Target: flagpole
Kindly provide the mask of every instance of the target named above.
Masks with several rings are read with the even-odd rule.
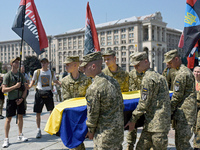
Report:
[[[22,17],[22,34],[21,41],[20,54],[20,58],[19,73],[19,78],[18,82],[21,82],[22,85],[21,79],[21,75],[20,77],[21,68],[22,56],[22,48],[23,44],[24,30],[25,15],[26,9],[26,0],[25,1],[25,9],[23,10]],[[19,109],[18,111],[19,108],[17,104],[17,110],[16,123],[17,125],[18,119],[18,113]],[[20,98],[19,95],[19,88],[18,91],[18,100]]]

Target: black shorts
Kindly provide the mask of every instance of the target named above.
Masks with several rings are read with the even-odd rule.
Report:
[[[26,113],[25,108],[24,102],[23,101],[18,105],[17,106],[16,100],[8,100],[7,98],[6,113],[6,117],[11,117],[16,115],[16,110],[18,114],[23,115]]]
[[[47,111],[52,111],[54,108],[53,93],[52,94],[51,90],[45,92],[49,93],[45,96],[47,97],[43,97],[40,93],[39,90],[36,90],[35,97],[34,107],[33,111],[37,113],[41,113],[44,105],[45,104]]]

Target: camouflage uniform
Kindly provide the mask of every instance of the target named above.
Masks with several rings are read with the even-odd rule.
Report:
[[[173,84],[176,74],[176,69],[170,68],[165,68],[162,74],[162,75],[166,77],[169,89],[169,90],[173,91]]]
[[[79,76],[79,78],[75,80],[76,79],[73,79],[71,74],[70,74],[63,78],[62,83],[62,89],[63,99],[66,100],[70,98],[80,97],[84,97],[86,93],[86,91],[89,86],[92,82],[90,78],[86,77],[83,73],[80,73]]]
[[[120,89],[120,87],[117,81],[111,77],[107,76],[103,73],[100,73],[94,77],[94,81],[93,82],[87,90],[86,94],[87,106],[87,119],[86,123],[88,127],[89,132],[94,133],[94,139],[93,137],[94,145],[94,150],[106,150],[122,150],[122,145],[124,134],[124,127],[123,110],[124,108],[122,95]]]
[[[117,65],[117,71],[115,72],[111,72],[108,67],[107,67],[101,71],[104,73],[104,74],[112,77],[117,80],[120,86],[121,90],[121,92],[128,92],[129,90],[129,83],[128,85],[129,81],[129,76],[128,72],[124,71],[122,68]]]
[[[176,149],[179,150],[187,150],[192,149],[189,140],[191,139],[192,135],[192,126],[194,125],[196,118],[196,110],[196,105],[195,84],[195,79],[192,73],[186,66],[182,65],[177,70],[176,76],[174,82],[174,91],[171,102],[171,109],[173,118],[175,121],[175,139]]]
[[[129,90],[132,91],[140,90],[141,87],[140,87],[142,80],[144,74],[142,73],[138,73],[134,68],[129,74]]]
[[[142,80],[144,74],[143,73],[139,73],[134,69],[130,72],[129,73],[129,90],[132,91],[140,90],[140,88]],[[126,139],[127,137],[127,141],[128,145],[126,150],[133,150],[134,144],[136,143],[137,135],[137,129],[134,129],[134,130],[130,132],[130,130],[128,133]]]
[[[196,90],[197,98],[197,119],[194,127],[194,131],[195,135],[193,144],[195,148],[200,148],[200,83],[196,82],[196,88],[197,86],[199,90],[197,92]]]
[[[152,146],[154,150],[166,150],[167,148],[168,143],[168,139],[167,135],[170,128],[170,115],[171,117],[170,110],[170,101],[167,83],[165,78],[156,72],[154,71],[147,70],[144,75],[141,85],[141,97],[138,104],[137,108],[133,111],[131,120],[130,121],[135,123],[140,117],[140,116],[144,114],[145,118],[144,127],[139,140],[136,147],[136,150],[149,150]]]
[[[62,83],[62,89],[63,99],[66,100],[71,98],[80,97],[84,97],[86,93],[86,91],[89,86],[92,82],[90,78],[86,77],[83,73],[79,73],[79,78],[77,79],[73,79],[72,75],[70,74],[67,76],[63,78]],[[68,57],[66,63],[77,62],[78,60],[78,58],[76,57]],[[70,150],[85,150],[85,148],[84,143],[82,143],[77,147]]]

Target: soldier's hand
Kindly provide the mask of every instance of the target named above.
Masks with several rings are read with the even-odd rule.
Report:
[[[135,123],[134,122],[130,122],[130,121],[125,125],[124,129],[125,128],[129,126],[129,131],[133,131],[135,128]]]
[[[18,82],[15,84],[16,88],[20,88],[21,86],[21,82]]]
[[[88,131],[88,132],[85,137],[86,138],[90,138],[88,139],[92,140],[94,136],[94,133],[92,133]]]

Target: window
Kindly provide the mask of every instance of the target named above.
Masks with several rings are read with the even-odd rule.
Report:
[[[112,38],[113,37],[109,36],[108,35],[107,40],[111,40]]]
[[[118,32],[118,30],[114,30],[114,34],[117,34]]]
[[[104,46],[105,46],[105,42],[101,42],[101,45]]]
[[[105,32],[102,32],[99,34],[104,35],[105,35]]]
[[[129,36],[129,38],[133,38],[134,37],[134,33],[130,33]]]
[[[129,30],[130,31],[134,31],[134,27],[130,27]]]
[[[114,47],[114,50],[118,50],[118,47]]]
[[[107,31],[107,35],[110,35],[111,33],[111,31]]]
[[[126,34],[122,34],[121,37],[121,39],[125,39],[126,38]]]
[[[115,34],[114,39],[118,39],[118,35],[116,35]]]
[[[107,42],[107,45],[111,45],[111,42]]]
[[[101,37],[101,41],[105,41],[105,37]]]
[[[121,28],[121,31],[122,33],[127,31],[126,30],[124,27],[122,30]]]
[[[130,43],[134,43],[134,39],[130,39],[129,42]]]
[[[126,48],[126,46],[122,46],[121,49],[121,50],[125,50]]]
[[[126,56],[126,52],[122,52],[122,56]]]
[[[118,41],[114,41],[114,45],[116,45],[120,43]]]
[[[126,40],[122,40],[121,42],[122,44],[126,44]]]

